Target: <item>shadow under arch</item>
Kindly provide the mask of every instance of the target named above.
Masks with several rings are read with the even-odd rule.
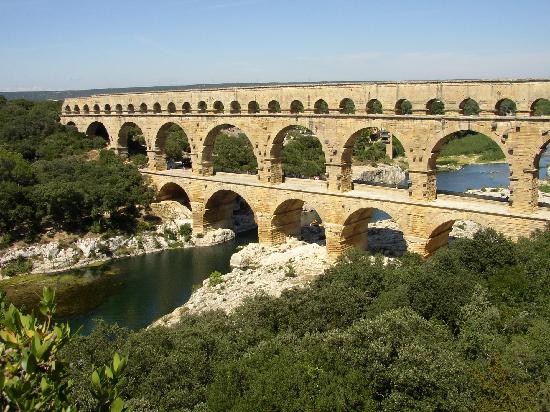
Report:
[[[119,131],[117,142],[120,154],[131,156],[137,154],[146,154],[147,150],[146,143],[143,136],[142,128],[134,122],[126,122],[121,127]]]
[[[256,214],[252,207],[249,199],[232,190],[221,189],[213,192],[205,203],[205,207],[203,217],[203,226],[206,231],[209,230],[224,228],[233,230],[236,233],[247,232],[253,230],[257,231]]]
[[[479,229],[488,228],[486,222],[476,218],[469,217],[465,220],[460,216],[455,216],[457,217],[446,218],[435,223],[429,235],[425,250],[426,255],[431,255],[439,249],[450,244],[458,239],[465,238],[471,238]]]
[[[203,143],[201,151],[201,157],[203,168],[209,171],[209,175],[217,172],[240,173],[257,173],[258,163],[258,157],[251,140],[245,132],[237,126],[229,123],[225,123],[216,126],[209,131]]]
[[[393,257],[400,256],[407,251],[407,244],[403,232],[400,228],[398,223],[387,213],[374,207],[365,207],[356,210],[348,216],[344,222],[341,234],[340,241],[344,248],[353,247],[375,254],[381,254],[387,257]]]
[[[110,137],[108,132],[104,124],[100,122],[96,121],[94,121],[87,127],[86,132],[85,134],[90,137],[102,137],[108,144],[110,141]]]
[[[295,124],[284,127],[276,134],[271,143],[270,154],[270,158],[272,163],[281,175],[281,180],[284,181],[284,177],[307,178],[313,178],[322,180],[326,180],[326,166],[327,160],[325,150],[320,138],[308,128],[304,126]]]
[[[284,243],[287,237],[293,237],[311,243],[317,243],[324,244],[325,238],[325,230],[323,226],[323,220],[317,209],[314,205],[307,204],[304,200],[294,198],[284,200],[278,204],[273,213],[271,220],[271,227],[273,239],[278,243]]]
[[[436,193],[463,193],[467,190],[480,190],[489,189],[485,192],[477,195],[504,201],[508,201],[508,194],[504,197],[496,194],[498,193],[490,188],[510,188],[510,170],[507,150],[502,140],[492,133],[488,134],[480,131],[474,128],[455,130],[432,143],[430,157],[427,162],[428,172],[433,173]],[[462,166],[460,158],[471,159]]]
[[[159,202],[168,200],[172,200],[177,202],[184,206],[192,212],[191,202],[188,193],[181,186],[176,183],[172,182],[167,183],[163,184],[157,192],[156,197],[156,201]]]

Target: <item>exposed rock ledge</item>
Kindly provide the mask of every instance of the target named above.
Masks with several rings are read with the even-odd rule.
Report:
[[[397,186],[407,179],[407,173],[398,166],[393,165],[380,164],[376,166],[353,166],[352,169],[353,177],[352,175],[353,180],[362,183],[367,183],[384,184]]]
[[[25,247],[12,247],[0,253],[0,268],[16,259],[23,258],[31,260],[33,264],[32,273],[52,273],[87,266],[117,258],[132,256],[174,248],[183,248],[196,246],[200,247],[209,246],[225,242],[234,238],[234,232],[228,229],[220,229],[209,232],[203,237],[193,236],[186,242],[178,232],[180,226],[191,221],[188,220],[175,220],[158,226],[155,232],[148,232],[138,235],[128,236],[122,235],[104,239],[97,235],[84,237],[68,243],[56,241],[42,244],[36,244]],[[166,229],[172,234],[167,236]]]
[[[209,279],[205,280],[200,288],[194,292],[187,303],[156,321],[150,326],[171,326],[178,323],[183,313],[199,313],[211,310],[222,310],[228,313],[232,311],[246,299],[260,293],[278,297],[286,289],[303,286],[322,273],[329,265],[327,259],[326,248],[317,244],[310,244],[290,238],[285,244],[268,247],[256,243],[248,245],[233,255],[230,263],[233,270],[222,277],[223,282],[215,286],[210,286]]]
[[[508,198],[510,195],[510,190],[507,188],[485,188],[483,189],[471,189],[466,191],[466,193],[485,196],[489,197],[500,198]],[[543,192],[539,190],[539,202],[550,204],[550,194]]]

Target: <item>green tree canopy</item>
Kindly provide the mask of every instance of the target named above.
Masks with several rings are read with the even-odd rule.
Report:
[[[316,176],[323,177],[325,173],[325,157],[322,148],[322,146],[317,137],[309,133],[305,134],[300,131],[295,131],[288,134],[281,153],[283,165],[283,171],[287,176],[300,177],[314,177]]]
[[[246,135],[240,133],[236,135],[230,135],[221,131],[215,138],[213,152],[214,170],[221,172],[230,172],[234,173],[243,172],[255,172],[257,169],[257,161],[251,144]]]

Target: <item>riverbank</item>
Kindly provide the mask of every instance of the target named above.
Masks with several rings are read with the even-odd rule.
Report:
[[[437,158],[436,163],[436,167],[437,171],[454,171],[462,169],[465,165],[480,164],[486,164],[503,163],[504,159],[493,160],[489,160],[485,159],[482,155],[456,155],[454,156],[441,156]]]
[[[232,230],[222,229],[211,231],[204,235],[194,235],[190,233],[191,223],[189,210],[177,202],[171,201],[165,201],[154,205],[153,210],[155,214],[162,222],[152,230],[146,231],[133,235],[120,235],[109,237],[89,233],[81,237],[75,236],[62,236],[58,239],[28,245],[24,244],[18,244],[0,251],[0,267],[3,271],[11,266],[18,265],[28,268],[25,272],[32,274],[55,273],[101,264],[114,259],[141,255],[169,249],[195,247],[206,247],[225,242],[234,238],[235,234]],[[0,279],[9,278],[0,272]],[[240,228],[244,231],[248,227],[246,225]]]
[[[480,195],[490,197],[498,199],[505,199],[509,198],[510,194],[510,188],[496,188],[486,187],[488,188],[476,189],[470,189],[465,192],[469,194]],[[538,198],[539,203],[550,204],[550,193],[542,192],[544,191],[539,190],[539,200]],[[540,185],[544,187],[544,182]]]

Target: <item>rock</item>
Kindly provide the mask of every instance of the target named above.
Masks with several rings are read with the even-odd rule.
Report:
[[[202,238],[194,236],[194,244],[201,247],[210,246],[221,243],[227,242],[235,237],[235,232],[229,229],[219,229],[207,232]]]
[[[192,214],[191,210],[179,202],[172,200],[167,200],[159,202],[153,203],[151,205],[152,213],[157,216],[164,220],[183,220],[192,218]]]
[[[407,178],[406,172],[402,170],[399,166],[393,165],[381,164],[377,166],[352,166],[353,180],[365,183],[378,183],[397,186],[406,180]]]

